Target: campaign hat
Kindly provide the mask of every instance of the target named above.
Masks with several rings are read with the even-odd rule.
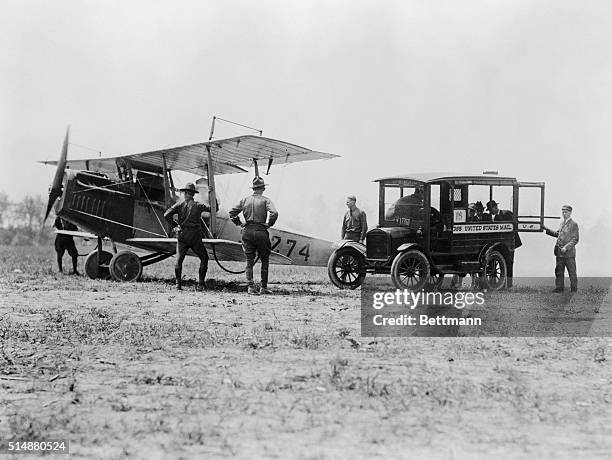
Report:
[[[265,182],[264,182],[263,178],[259,177],[260,176],[255,176],[252,182],[252,187],[250,188],[254,189],[265,188],[266,186]]]
[[[184,192],[190,192],[194,194],[199,193],[194,184],[190,182],[187,182],[184,187],[179,189],[179,191]]]

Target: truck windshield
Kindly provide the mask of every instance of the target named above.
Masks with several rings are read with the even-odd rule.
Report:
[[[406,187],[394,185],[385,185],[384,190],[384,220],[386,225],[395,225],[412,227],[416,224],[417,226],[423,222],[423,211],[424,191],[423,187]]]

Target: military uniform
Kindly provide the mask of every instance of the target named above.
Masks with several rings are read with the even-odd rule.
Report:
[[[205,246],[202,241],[202,222],[201,214],[204,212],[210,212],[210,208],[207,204],[199,203],[191,199],[176,203],[167,210],[164,214],[166,221],[173,227],[177,226],[177,222],[173,218],[174,214],[178,216],[178,224],[180,229],[177,236],[177,248],[176,252],[178,257],[176,262],[175,269],[176,284],[178,289],[182,289],[182,264],[187,253],[190,249],[200,258],[199,277],[198,288],[202,290],[205,286],[205,281],[208,265],[208,254]],[[189,183],[180,191],[198,193],[193,184]]]
[[[73,237],[69,235],[57,234],[54,245],[57,255],[57,260],[59,271],[63,273],[62,260],[65,250],[72,257],[73,273],[78,274],[77,268],[78,262],[78,252]],[[77,226],[57,216],[54,223],[54,227],[59,230],[77,231],[78,230]]]
[[[546,228],[546,233],[551,236],[556,237],[557,241],[554,248],[554,254],[556,258],[555,275],[555,290],[560,291],[564,290],[564,276],[566,267],[569,275],[571,291],[577,291],[577,286],[576,251],[575,247],[579,240],[579,229],[578,224],[569,217],[560,224],[559,230],[555,231]],[[565,252],[560,251],[563,248]]]
[[[243,226],[238,214],[242,213],[246,222],[243,227],[242,234],[242,244],[246,259],[246,275],[249,294],[254,292],[253,269],[257,255],[261,262],[261,284],[262,292],[267,291],[269,264],[269,256],[271,252],[271,245],[268,230],[276,221],[278,217],[278,212],[270,199],[262,194],[265,187],[264,181],[259,177],[255,177],[253,184],[254,193],[244,198],[230,210],[229,216],[236,225]]]
[[[343,219],[341,233],[341,238],[358,242],[365,240],[367,232],[367,220],[366,213],[358,208],[356,207],[352,210],[348,209]]]

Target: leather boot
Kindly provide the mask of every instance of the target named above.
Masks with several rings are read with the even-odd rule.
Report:
[[[200,265],[199,274],[199,280],[196,289],[198,291],[202,291],[206,290],[205,277],[206,279],[207,269],[207,265],[203,264]]]
[[[182,270],[180,269],[175,268],[175,275],[176,289],[178,290],[182,290]]]

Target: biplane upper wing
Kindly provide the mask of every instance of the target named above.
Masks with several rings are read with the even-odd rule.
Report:
[[[219,260],[245,262],[245,256],[241,244],[237,242],[223,239],[201,239],[210,252],[214,248],[216,255]],[[150,250],[154,250],[162,252],[174,252],[176,248],[176,238],[133,238],[125,240],[125,244]],[[293,264],[292,260],[288,257],[273,251],[270,255],[270,263],[275,264],[286,265]]]
[[[89,170],[104,173],[117,173],[117,159],[129,160],[132,166],[136,168],[162,172],[165,163],[167,168],[171,170],[178,170],[203,176],[207,176],[207,154],[209,150],[213,159],[215,175],[246,172],[255,159],[261,167],[320,159],[329,159],[339,156],[332,154],[315,151],[287,142],[259,136],[247,135],[146,152],[107,158],[96,158],[81,160],[67,160],[67,167],[80,170]],[[43,161],[44,164],[56,165],[58,161]]]

